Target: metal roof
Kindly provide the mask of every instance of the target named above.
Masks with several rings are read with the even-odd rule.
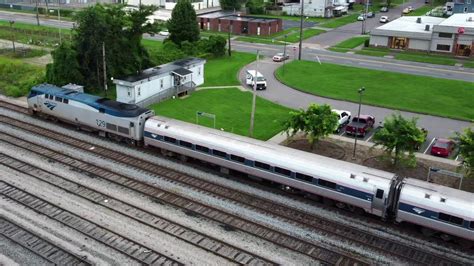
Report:
[[[189,70],[184,68],[179,68],[177,69],[172,71],[172,73],[174,73],[180,76],[185,76],[192,73],[193,72]]]

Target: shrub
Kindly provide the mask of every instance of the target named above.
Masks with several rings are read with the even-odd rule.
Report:
[[[365,40],[364,45],[364,47],[369,47],[370,43],[370,39],[366,39],[368,40]]]

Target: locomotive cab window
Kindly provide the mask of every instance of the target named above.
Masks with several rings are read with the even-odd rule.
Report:
[[[291,176],[291,171],[283,168],[277,167],[274,168],[274,169],[276,173],[286,176],[289,176],[287,177]]]
[[[230,155],[230,159],[233,161],[239,162],[241,163],[245,163],[245,158],[240,156],[234,155]]]
[[[256,161],[254,163],[255,167],[267,170],[270,170],[270,165],[268,165],[268,164]]]
[[[68,99],[63,99],[63,103],[68,104],[69,100],[68,102]]]
[[[384,190],[378,189],[377,188],[376,194],[376,198],[382,199],[383,198]]]
[[[192,143],[185,141],[180,140],[180,146],[181,146],[192,149],[192,145],[193,147]]]
[[[311,176],[299,173],[296,173],[295,176],[296,179],[301,180],[306,182],[310,182],[311,183],[313,179]]]
[[[196,150],[201,152],[208,153],[209,153],[210,149],[209,151],[209,148],[199,145],[195,145]]]
[[[337,184],[333,182],[321,179],[320,178],[318,182],[321,186],[332,189],[336,189],[336,186]]]
[[[54,96],[53,95],[49,95],[49,99],[52,100],[53,100]]]
[[[61,97],[57,97],[56,95],[55,101],[62,102],[62,98]]]

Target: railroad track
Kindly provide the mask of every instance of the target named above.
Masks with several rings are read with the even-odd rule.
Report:
[[[10,118],[6,117],[0,115],[0,121],[47,137],[55,139],[86,151],[94,153],[102,157],[128,165],[167,180],[171,180],[189,186],[198,191],[204,191],[210,195],[217,196],[225,200],[233,202],[264,214],[282,219],[286,222],[299,226],[326,236],[335,236],[345,239],[349,239],[359,244],[406,260],[412,263],[432,265],[433,264],[441,264],[459,265],[458,262],[446,257],[439,256],[409,245],[391,240],[351,227],[310,214],[300,210],[292,209],[285,205],[279,204],[263,198],[240,191],[236,191],[220,185],[191,176],[180,173],[151,163],[132,156],[127,155],[105,148],[47,130],[38,128]]]
[[[147,247],[137,243],[119,234],[80,217],[56,205],[54,205],[6,182],[0,180],[0,193],[4,200],[10,201],[33,210],[38,213],[42,214],[95,240],[120,252],[126,255],[140,263],[148,265],[157,264],[182,265],[182,264]]]
[[[11,111],[20,112],[18,113],[28,114],[28,109],[24,107],[14,104],[11,103],[6,101],[5,100],[0,98],[0,107],[11,110]]]
[[[85,258],[77,256],[55,245],[49,241],[42,238],[33,232],[23,227],[18,225],[3,217],[0,217],[0,234],[27,249],[51,263],[57,265],[91,265],[91,263]]]
[[[295,251],[327,264],[336,265],[366,265],[369,263],[360,259],[352,258],[356,255],[344,253],[339,251],[333,251],[315,244],[286,234],[248,220],[243,219],[238,216],[200,203],[191,199],[164,190],[155,186],[135,180],[131,177],[126,176],[91,164],[63,154],[59,151],[55,151],[15,137],[4,133],[0,135],[0,141],[8,143],[21,149],[24,149],[43,156],[47,159],[56,161],[96,179],[101,178],[137,192],[148,196],[155,201],[168,204],[182,210],[189,215],[195,215],[204,217],[222,224],[228,230],[240,230],[247,233],[268,241],[285,248]],[[90,145],[84,144],[82,148],[89,149]]]
[[[119,199],[104,194],[94,189],[84,187],[79,183],[68,180],[50,172],[38,168],[30,164],[1,153],[0,154],[0,164],[45,182],[60,189],[73,194],[93,203],[109,209],[126,216],[138,222],[152,227],[158,230],[183,240],[191,244],[229,260],[235,263],[245,265],[275,265],[276,263],[223,242],[211,237],[206,236],[187,227],[178,224],[140,208],[128,204]]]

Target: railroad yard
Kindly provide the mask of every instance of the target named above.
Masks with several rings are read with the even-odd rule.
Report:
[[[233,178],[219,176],[210,169],[164,158],[155,151],[139,149],[115,143],[64,125],[29,116],[23,104],[9,103],[0,99],[0,190],[1,198],[0,219],[3,256],[0,262],[7,264],[12,261],[24,265],[55,264],[67,265],[112,264],[218,265],[235,264],[265,265],[270,264],[299,265],[319,264],[342,265],[394,264],[467,265],[474,261],[473,250],[464,250],[458,246],[438,239],[428,239],[405,228],[381,222],[374,218],[343,211],[252,183]]]

